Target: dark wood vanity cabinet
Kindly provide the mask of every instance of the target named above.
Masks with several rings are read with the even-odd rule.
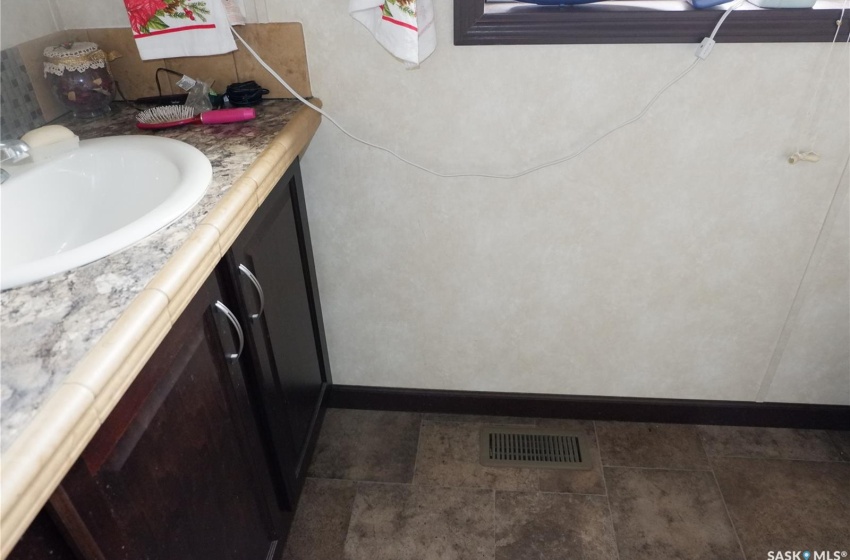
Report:
[[[280,539],[266,498],[270,484],[245,385],[245,373],[238,357],[241,336],[235,318],[231,318],[215,274],[207,280],[52,496],[47,511],[67,537],[78,557],[88,560],[194,559],[265,560],[272,557]]]
[[[59,525],[53,519],[48,511],[49,505],[40,511],[13,550],[9,558],[15,560],[78,560],[78,557],[67,541]]]
[[[273,460],[278,481],[278,495],[283,507],[292,509],[297,502],[323,411],[321,404],[330,379],[318,293],[299,166],[296,160],[269,195],[235,242],[222,262],[231,284],[237,287],[235,297],[241,320],[246,327],[246,352],[258,373],[258,407],[274,450]]]
[[[269,195],[213,275],[205,283],[82,454],[10,557],[15,560],[47,557],[92,560],[269,560],[280,557],[321,420],[323,396],[330,380],[300,175],[297,160]]]

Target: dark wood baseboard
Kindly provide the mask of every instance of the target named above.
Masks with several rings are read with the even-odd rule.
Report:
[[[850,430],[850,406],[816,405],[781,403],[759,403],[736,401],[720,401],[579,396],[392,388],[343,385],[331,385],[328,401],[330,407],[341,408],[459,414],[628,421],[670,423],[703,424]]]

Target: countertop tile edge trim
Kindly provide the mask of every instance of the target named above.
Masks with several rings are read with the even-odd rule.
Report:
[[[5,452],[0,465],[0,541],[0,558],[5,559],[101,425],[102,419],[95,404],[109,403],[100,410],[103,417],[115,406],[170,329],[173,321],[168,306],[168,297],[161,290],[146,288],[73,370],[68,378]],[[248,177],[259,184],[275,184],[311,139],[321,121],[320,115],[308,107],[301,108],[239,179]],[[67,409],[67,399],[62,396],[66,389],[90,392],[87,384],[77,381],[88,377],[82,370],[92,366],[97,354],[104,352],[104,346],[115,339],[136,338],[136,344],[124,349],[106,348],[114,363],[123,366],[112,371],[113,375],[123,377],[120,383],[106,382],[100,394],[90,395],[91,403],[73,413]],[[150,294],[160,294],[166,303],[161,312],[148,321],[133,321],[132,332],[121,332],[125,324],[132,321],[134,313],[144,313],[143,309],[134,309],[136,302],[151,297]],[[168,265],[183,252],[179,250],[159,272],[181,269]],[[266,176],[256,174],[263,166],[255,165],[261,160],[270,164]],[[164,317],[168,326],[164,329],[153,329]],[[187,302],[196,294],[201,284],[195,283]],[[33,442],[45,442],[40,450],[32,451]],[[158,273],[149,285],[166,279]],[[216,227],[202,222],[198,227],[207,227],[219,231]],[[154,336],[145,336],[146,329],[153,330]],[[247,221],[232,235],[234,240]],[[219,255],[229,248],[219,245]],[[254,177],[247,176],[254,169]],[[313,100],[320,107],[321,101]]]
[[[74,385],[61,385],[27,429],[9,450],[11,452],[21,439],[26,438],[29,453],[16,455],[3,461],[0,486],[2,497],[2,524],[0,554],[5,559],[31,522],[101,425],[93,405],[94,397],[87,388]],[[80,406],[72,408],[69,404],[71,399],[80,401]]]
[[[208,214],[200,224],[208,225],[216,229],[219,235],[218,240],[222,256],[229,248],[241,232],[259,206],[257,195],[257,185],[254,180],[241,176],[232,186],[216,206]]]
[[[140,293],[127,310],[74,369],[64,383],[78,385],[86,388],[94,394],[93,406],[102,424],[142,367],[135,367],[146,362],[171,329],[173,321],[168,312],[168,299],[161,291],[146,288]]]
[[[146,289],[156,289],[168,298],[168,310],[172,323],[177,319],[215,267],[222,256],[220,244],[220,233],[217,227],[201,222],[180,248],[148,284]]]

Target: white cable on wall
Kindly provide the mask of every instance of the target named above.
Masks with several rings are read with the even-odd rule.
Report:
[[[836,23],[836,29],[825,58],[822,64],[813,95],[809,97],[809,102],[799,134],[795,153],[788,157],[789,164],[801,161],[816,162],[820,160],[820,156],[815,151],[815,146],[818,134],[816,130],[812,133],[812,129],[817,109],[821,103],[821,97],[825,80],[835,45],[841,30],[847,6],[849,0],[844,0],[839,17]],[[800,144],[808,141],[808,149],[801,150]],[[848,32],[847,41],[850,42],[850,32]]]
[[[344,134],[356,141],[386,153],[411,166],[438,177],[447,178],[475,177],[497,179],[515,179],[549,167],[561,164],[576,158],[613,133],[634,123],[643,118],[662,95],[694,69],[698,63],[706,59],[715,43],[714,38],[722,25],[731,12],[743,4],[746,0],[737,0],[722,15],[710,35],[702,41],[695,54],[696,58],[691,64],[659,90],[638,114],[607,131],[573,152],[560,158],[536,165],[511,174],[462,173],[445,173],[433,170],[410,160],[390,149],[363,139],[348,131],[330,115],[306,99],[297,92],[258,55],[254,50],[238,33],[231,25],[231,31],[263,68],[267,71],[297,99],[326,118]]]
[[[808,296],[812,289],[813,277],[825,251],[828,239],[845,199],[848,195],[848,187],[850,180],[845,181],[850,167],[850,155],[846,160],[815,240],[806,262],[805,267],[788,310],[779,335],[774,345],[771,357],[755,398],[756,402],[765,402],[770,394],[770,390],[775,379],[795,325]]]

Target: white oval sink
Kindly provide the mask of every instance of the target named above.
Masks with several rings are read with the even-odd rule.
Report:
[[[211,181],[212,171],[208,158],[196,148],[177,140],[151,136],[118,136],[81,141],[80,147],[47,162],[34,165],[3,183],[0,194],[2,252],[0,256],[0,288],[6,289],[37,281],[97,260],[127,247],[175,221],[201,200]]]

